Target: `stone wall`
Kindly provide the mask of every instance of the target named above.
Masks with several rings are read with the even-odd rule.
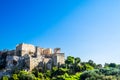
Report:
[[[43,61],[43,63],[45,63],[47,69],[51,69],[52,67],[52,58],[44,58]]]
[[[43,50],[43,54],[52,54],[52,49],[50,48],[45,49]]]
[[[16,48],[16,55],[21,56],[25,56],[23,55],[28,54],[33,55],[36,51],[36,50],[35,46],[34,46],[30,44],[26,44],[22,43],[23,44],[19,44]]]
[[[60,66],[62,64],[64,64],[65,56],[64,58],[64,53],[54,53],[53,55],[53,59],[54,65],[56,65],[57,66],[59,62]]]
[[[21,68],[25,68],[31,71],[33,69],[39,65],[40,63],[45,64],[46,64],[47,68],[50,69],[51,69],[52,63],[57,66],[59,62],[60,66],[62,64],[64,64],[64,53],[60,53],[60,48],[55,48],[54,50],[54,54],[52,54],[52,49],[50,48],[45,49],[43,48],[37,47],[33,45],[29,44],[25,44],[23,43],[21,44],[20,44],[16,46],[16,50],[12,50],[7,52],[7,59],[6,57],[7,65],[6,63],[7,67],[5,68],[10,68],[14,66],[21,66]],[[2,55],[2,52],[1,53]]]
[[[32,70],[39,65],[40,62],[42,62],[42,57],[40,56],[36,58],[35,56],[35,58],[31,57],[30,58],[30,63],[29,67],[30,71]]]
[[[54,53],[61,53],[61,49],[59,48],[55,48],[54,51]]]
[[[7,55],[11,55],[12,56],[16,55],[16,50],[11,50],[7,52]]]
[[[19,65],[19,61],[18,63],[19,57],[17,56],[12,56],[8,55],[6,58],[6,68],[11,68]]]

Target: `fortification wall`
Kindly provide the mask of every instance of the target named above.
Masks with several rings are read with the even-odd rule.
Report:
[[[39,65],[40,62],[42,62],[42,57],[35,58],[31,57],[30,58],[30,62],[29,66],[30,72],[32,70]]]
[[[43,50],[43,54],[52,54],[52,49],[50,48],[45,49]]]
[[[64,53],[54,53],[53,55],[53,59],[54,65],[58,65],[59,62],[60,66],[62,64],[64,64],[65,56],[64,58]]]
[[[16,55],[19,55],[24,56],[26,54],[33,54],[37,51],[36,50],[35,46],[34,46],[30,44],[26,44],[22,43],[24,44],[19,44],[16,48]]]

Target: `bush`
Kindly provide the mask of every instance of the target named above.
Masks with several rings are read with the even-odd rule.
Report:
[[[13,74],[12,77],[13,80],[19,80],[17,74]]]
[[[2,80],[9,80],[9,77],[5,75],[5,76],[2,77]]]

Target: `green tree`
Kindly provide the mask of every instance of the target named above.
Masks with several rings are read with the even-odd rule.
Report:
[[[82,60],[78,57],[76,58],[75,59],[75,64],[79,64],[81,61]]]
[[[26,75],[29,73],[25,71],[20,71],[18,74],[19,79],[21,80],[25,80],[26,79]]]
[[[31,73],[29,73],[26,71],[20,71],[18,75],[18,78],[21,80],[32,80],[36,79],[35,75]]]
[[[67,63],[67,68],[69,69],[69,73],[74,73],[74,64],[75,60],[74,57],[70,56],[68,56],[65,62],[66,65]]]
[[[96,65],[97,69],[102,68],[102,66],[103,65],[100,64]]]
[[[44,65],[43,70],[45,74],[47,70],[47,65],[44,61]]]
[[[47,70],[45,74],[45,76],[51,78],[51,71],[49,70]]]
[[[38,78],[39,78],[43,80],[44,78],[44,77],[43,73],[38,73]]]
[[[109,66],[110,67],[116,68],[118,66],[114,63],[110,63]]]
[[[87,64],[85,64],[84,67],[85,70],[93,70],[94,69],[91,65]]]
[[[95,68],[98,66],[94,63],[94,61],[93,60],[89,60],[88,63],[90,65]]]
[[[8,76],[4,75],[2,78],[2,80],[9,80]]]
[[[70,56],[68,56],[65,62],[65,64],[67,64],[69,66],[73,64],[74,62],[74,57]]]
[[[35,75],[31,73],[30,73],[25,76],[26,78],[26,80],[32,80],[36,79]]]
[[[13,80],[19,80],[17,74],[13,74],[12,77]]]
[[[79,63],[81,62],[81,59],[77,57],[76,59],[75,57],[75,61],[73,67],[74,65],[74,70],[75,72],[79,72],[80,71],[80,67]]]
[[[110,64],[106,63],[104,64],[104,68],[106,68],[110,66],[108,65]]]
[[[51,77],[53,77],[57,76],[57,72],[58,68],[57,67],[53,67],[51,71]]]

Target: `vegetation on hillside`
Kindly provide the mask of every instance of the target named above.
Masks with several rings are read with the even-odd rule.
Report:
[[[44,70],[47,68],[43,67],[44,68],[40,67],[35,68],[32,72],[28,72],[23,70],[18,71],[14,71],[12,75],[11,76],[11,77],[6,76],[6,75],[1,78],[1,80],[120,80],[120,65],[118,65],[114,63],[109,63],[111,64],[105,63],[104,67],[103,68],[101,64],[97,64],[95,63],[91,60],[90,60],[87,62],[82,62],[80,58],[76,57],[78,58],[71,57],[73,56],[68,56],[66,60],[65,59],[65,64],[60,66],[58,64],[57,68],[56,66],[53,66],[51,70]]]

